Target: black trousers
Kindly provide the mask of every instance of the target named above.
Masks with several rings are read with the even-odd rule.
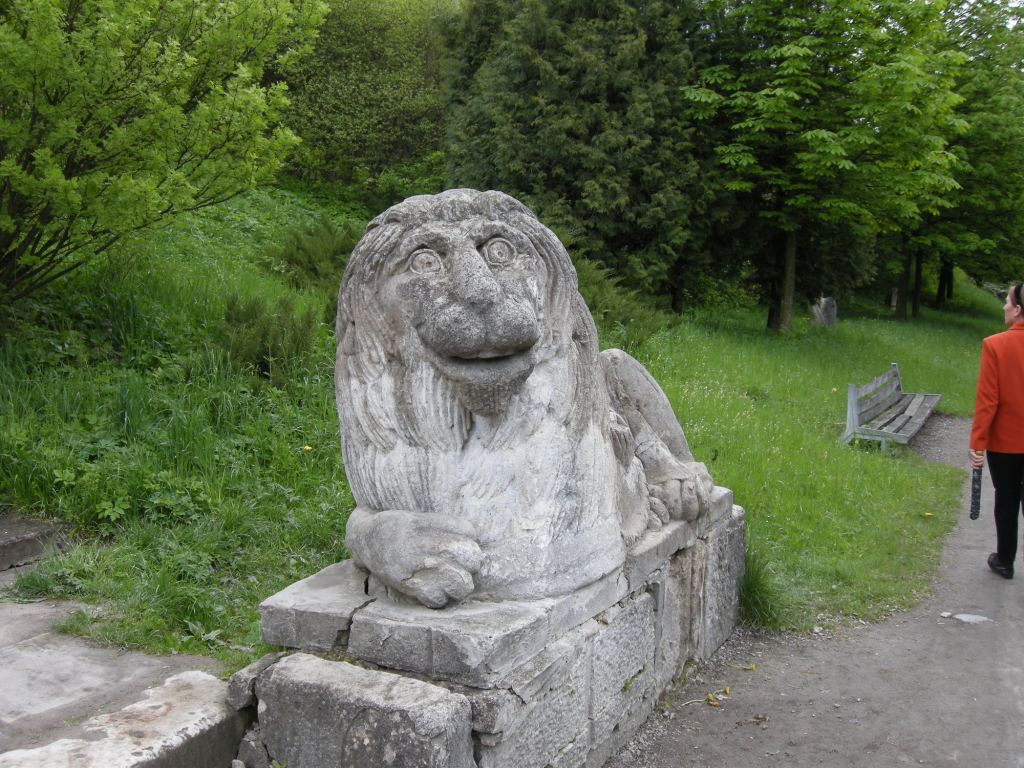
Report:
[[[1024,454],[1002,453],[987,451],[989,469],[995,491],[995,517],[997,536],[997,550],[1000,561],[1005,565],[1013,565],[1018,547],[1018,524],[1024,487]]]

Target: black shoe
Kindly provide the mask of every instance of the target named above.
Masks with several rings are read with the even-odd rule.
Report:
[[[1013,567],[1005,565],[1000,561],[997,553],[993,553],[987,558],[988,565],[993,572],[1006,579],[1012,579],[1014,574]]]

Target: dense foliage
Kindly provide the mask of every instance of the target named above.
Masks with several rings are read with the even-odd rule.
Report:
[[[440,191],[443,185],[441,151],[444,121],[440,86],[441,46],[436,19],[453,12],[455,0],[330,0],[330,10],[322,26],[313,54],[286,72],[291,101],[285,121],[303,141],[290,166],[301,176],[361,185],[380,192],[376,205],[385,206],[410,193]]]
[[[572,243],[570,250],[601,261],[634,288],[666,297],[679,309],[685,297],[702,301],[741,274],[769,308],[769,326],[788,328],[795,300],[826,294],[845,296],[872,283],[899,285],[900,314],[911,296],[917,313],[925,266],[937,267],[945,298],[955,263],[977,278],[1007,281],[1021,268],[1018,229],[1024,207],[1021,171],[1022,27],[1014,25],[1020,10],[1001,0],[943,5],[919,0],[832,3],[735,0],[671,3],[544,0],[468,0],[449,35],[448,148],[452,184],[497,186],[525,198]]]
[[[323,10],[315,0],[272,0],[253,4],[212,0],[81,0],[15,0],[4,4],[0,21],[0,105],[0,299],[14,301],[114,244],[126,234],[145,227],[170,214],[205,207],[271,179],[296,138],[289,130],[274,126],[285,103],[283,86],[265,86],[261,83],[266,65],[285,66],[313,33]]]
[[[800,244],[830,231],[844,235],[849,247],[833,236],[827,248],[810,249],[811,255],[827,268],[815,270],[818,279],[805,283],[804,295],[856,286],[871,275],[869,260],[848,258],[863,238],[896,231],[918,223],[923,215],[950,205],[945,196],[955,185],[950,171],[955,159],[945,148],[957,128],[951,75],[958,59],[942,49],[944,32],[937,9],[922,0],[901,0],[885,4],[851,1],[840,4],[762,0],[710,0],[705,4],[706,22],[701,31],[712,54],[695,85],[686,87],[694,115],[708,123],[708,134],[728,183],[756,218],[748,232],[764,240],[754,262],[770,303],[770,326],[789,329],[797,277],[797,254]]]
[[[535,0],[507,3],[473,0],[449,36],[452,75],[448,87],[451,126],[449,148],[452,185],[502,189],[529,202],[543,220],[556,226],[574,255],[593,259],[615,271],[629,284],[651,293],[671,293],[678,308],[684,295],[691,295],[711,268],[702,249],[711,196],[690,123],[685,120],[682,84],[696,76],[689,44],[697,20],[696,9],[689,3],[628,0],[589,2]]]
[[[948,299],[954,265],[977,279],[1004,282],[1023,271],[1024,197],[1024,25],[1016,24],[1021,10],[1007,0],[813,3],[776,0],[323,0],[277,0],[253,5],[194,0],[133,0],[128,3],[17,0],[0,9],[4,64],[0,71],[0,290],[9,303],[168,214],[202,207],[272,178],[291,149],[290,169],[297,177],[353,189],[360,208],[375,212],[403,197],[459,185],[500,188],[524,199],[561,236],[575,257],[586,258],[665,307],[700,304],[738,284],[770,306],[770,326],[787,327],[796,301],[899,286],[898,315],[918,311],[924,283],[935,283],[937,304]]]
[[[935,303],[943,305],[952,287],[953,267],[957,264],[979,279],[1000,282],[1024,278],[1024,253],[1020,245],[1024,240],[1024,26],[1020,26],[1022,8],[996,0],[964,0],[952,4],[945,13],[950,46],[963,57],[955,88],[962,100],[957,110],[967,129],[950,148],[961,159],[954,170],[958,188],[950,198],[951,206],[924,221],[914,233],[918,253],[929,257],[940,273]]]

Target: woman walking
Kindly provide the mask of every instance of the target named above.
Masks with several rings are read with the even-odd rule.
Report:
[[[1022,304],[1022,285],[1019,281],[1009,289],[1003,309],[1007,331],[983,339],[975,407],[970,440],[970,462],[972,469],[981,467],[987,452],[989,470],[995,491],[995,518],[998,550],[989,556],[988,564],[992,571],[1006,579],[1013,577],[1018,538],[1018,528],[1024,480],[1024,308]]]

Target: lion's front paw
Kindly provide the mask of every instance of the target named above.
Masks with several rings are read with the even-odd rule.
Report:
[[[357,508],[349,520],[345,542],[356,559],[389,587],[409,596],[432,608],[439,608],[468,596],[474,589],[473,575],[482,567],[483,553],[469,524],[440,515],[396,510],[374,513]]]
[[[670,518],[688,521],[693,521],[710,509],[710,492],[713,486],[713,482],[705,466],[699,462],[687,463],[680,462],[674,469],[673,476],[650,486],[652,501],[657,500],[667,512]]]
[[[398,589],[429,607],[440,608],[452,601],[457,601],[469,595],[474,589],[473,574],[480,570],[483,560],[483,553],[476,541],[458,536],[445,531],[436,543],[436,554],[424,556],[422,562],[412,575],[402,581]]]

